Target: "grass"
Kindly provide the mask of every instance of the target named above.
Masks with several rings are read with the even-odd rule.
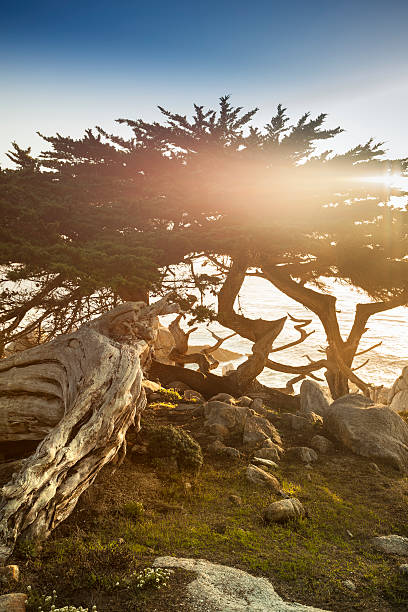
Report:
[[[65,602],[91,607],[96,604],[99,612],[130,610],[179,610],[188,576],[178,571],[160,593],[123,587],[135,573],[150,565],[156,556],[199,557],[237,567],[270,579],[282,597],[334,611],[368,610],[373,611],[406,610],[408,605],[408,580],[398,575],[398,566],[404,560],[376,553],[370,546],[369,538],[379,534],[396,533],[407,536],[408,480],[389,468],[381,468],[381,474],[371,472],[366,460],[348,454],[336,454],[335,458],[322,458],[312,470],[283,460],[275,472],[287,494],[298,497],[308,510],[309,517],[284,524],[265,524],[262,519],[263,509],[279,496],[247,483],[244,474],[245,461],[229,463],[207,458],[198,476],[156,467],[145,457],[128,458],[114,474],[109,467],[97,478],[98,500],[85,496],[69,519],[60,526],[39,551],[30,543],[20,544],[15,560],[22,569],[22,590],[30,583],[41,594],[57,589],[60,606]],[[241,496],[242,506],[232,504],[230,494]],[[346,579],[355,582],[356,590],[352,591],[343,584]]]

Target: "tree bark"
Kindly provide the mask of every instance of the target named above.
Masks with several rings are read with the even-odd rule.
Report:
[[[228,393],[237,398],[244,393],[250,396],[257,397],[261,397],[273,408],[280,411],[294,412],[300,408],[299,396],[292,396],[275,389],[267,387],[256,381],[252,381],[244,390],[238,386],[236,378],[230,375],[220,376],[210,373],[206,375],[194,370],[166,364],[153,360],[152,361],[149,372],[149,377],[153,380],[158,379],[164,386],[176,381],[183,382],[193,389],[200,392],[207,400],[219,393]]]
[[[103,466],[126,450],[125,434],[132,423],[139,427],[140,415],[146,404],[144,391],[141,385],[143,374],[142,366],[149,363],[150,344],[154,338],[152,323],[156,315],[175,311],[163,300],[149,307],[142,303],[125,303],[71,334],[62,336],[51,342],[22,352],[0,362],[0,382],[2,406],[1,437],[6,440],[37,439],[44,438],[33,455],[24,461],[21,470],[1,489],[2,499],[0,506],[0,561],[5,561],[12,552],[17,536],[44,538],[72,512],[81,493],[92,483]]]

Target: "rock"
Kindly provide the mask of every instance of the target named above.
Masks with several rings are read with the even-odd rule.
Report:
[[[266,459],[274,461],[280,461],[280,454],[283,453],[283,449],[279,446],[272,443],[271,442],[272,446],[264,447],[258,450],[256,450],[254,454],[256,458]]]
[[[209,402],[214,402],[214,401],[226,403],[231,405],[235,404],[235,399],[232,395],[225,393],[219,393],[214,396],[210,398]]]
[[[241,458],[241,454],[239,450],[233,447],[225,447],[222,454],[227,457],[231,458],[232,459],[238,460]]]
[[[328,400],[324,392],[316,382],[311,380],[304,380],[301,385],[300,390],[300,409],[299,414],[304,415],[313,412],[322,417],[324,417],[329,404]]]
[[[317,453],[313,449],[306,447],[292,447],[287,450],[287,455],[292,459],[298,460],[304,463],[311,463],[317,461],[318,457]]]
[[[235,406],[219,401],[210,401],[204,404],[203,412],[206,420],[204,424],[207,431],[224,439],[231,435],[238,434],[242,434],[249,413],[249,409],[245,407]]]
[[[394,395],[390,404],[390,409],[397,413],[404,412],[408,411],[408,389],[403,389]]]
[[[132,446],[131,451],[132,454],[144,455],[147,454],[148,450],[146,445],[140,444],[136,444]]]
[[[142,386],[145,390],[148,399],[150,395],[157,392],[161,389],[161,384],[145,379],[142,382]]]
[[[229,494],[229,499],[231,502],[232,503],[237,506],[240,507],[242,506],[242,499],[239,495],[231,494],[230,496]]]
[[[311,439],[310,444],[311,448],[312,448],[318,452],[323,454],[327,454],[333,452],[334,446],[332,442],[324,436],[316,435]]]
[[[187,401],[193,400],[197,400],[198,403],[205,403],[206,400],[202,394],[194,390],[190,389],[186,389],[184,392],[184,399],[189,400]]]
[[[403,564],[399,566],[399,573],[404,576],[408,576],[408,564]]]
[[[248,447],[263,446],[263,443],[268,439],[272,440],[275,444],[279,445],[283,444],[279,434],[275,427],[265,418],[257,415],[253,416],[249,415],[245,422],[243,433],[243,444]]]
[[[266,408],[264,406],[262,398],[254,398],[250,406],[252,410],[261,415],[265,415],[267,412]]]
[[[247,396],[242,396],[236,400],[236,405],[247,407],[250,407],[253,401],[252,398],[251,398]]]
[[[393,384],[391,389],[388,394],[387,403],[391,405],[395,396],[401,392],[408,389],[408,366],[405,366],[402,370],[401,375],[397,378]],[[399,403],[406,400],[406,394],[404,400],[402,397],[398,403]]]
[[[359,408],[363,409],[368,407],[374,405],[374,401],[359,393],[352,393],[343,396],[335,400],[329,407],[330,410],[336,407],[342,406],[346,408],[348,407]]]
[[[349,449],[359,455],[388,463],[402,471],[408,471],[408,425],[401,417],[386,406],[380,405],[372,406],[367,404],[367,399],[362,396],[350,395],[335,401],[329,408],[325,418],[325,426],[328,432]]]
[[[321,609],[285,602],[275,591],[271,583],[265,578],[255,577],[241,570],[199,559],[189,559],[170,557],[161,557],[154,559],[153,567],[180,568],[194,573],[192,580],[187,587],[187,599],[185,609],[193,610],[220,612],[324,612]]]
[[[17,582],[19,581],[19,567],[16,565],[8,565],[6,566],[0,566],[0,576],[8,581],[13,580]]]
[[[223,456],[228,457],[234,459],[240,459],[241,454],[237,448],[227,446],[218,439],[210,444],[206,449],[211,453],[219,456]]]
[[[208,445],[207,450],[209,453],[217,455],[222,454],[222,451],[226,448],[225,444],[218,439]]]
[[[401,556],[408,556],[408,538],[393,534],[392,535],[382,536],[375,537],[371,539],[371,543],[374,548],[379,551],[388,554],[393,554]]]
[[[295,431],[307,431],[311,429],[311,422],[304,416],[300,416],[290,413],[282,413],[281,416],[281,422],[284,426],[289,428]]]
[[[185,383],[181,381],[174,381],[166,385],[166,388],[171,389],[173,389],[183,395],[184,391],[188,390],[189,386]]]
[[[26,612],[26,602],[27,598],[26,594],[20,593],[11,593],[0,596],[0,612]]]
[[[274,461],[267,459],[262,458],[254,457],[251,462],[257,465],[263,466],[276,469],[279,466]]]
[[[274,502],[269,505],[264,512],[264,520],[267,522],[284,522],[288,520],[306,516],[306,513],[304,508],[300,501],[296,498],[290,498]]]
[[[249,465],[246,469],[246,476],[247,480],[254,484],[258,485],[265,486],[277,492],[280,490],[280,486],[279,482],[276,477],[266,472],[262,469],[253,465]]]
[[[356,586],[355,583],[350,580],[345,580],[344,582],[343,580],[343,585],[350,590],[354,591],[356,590]]]

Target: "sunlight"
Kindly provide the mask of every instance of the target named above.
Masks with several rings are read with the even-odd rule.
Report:
[[[397,188],[402,187],[403,178],[400,174],[396,173],[389,173],[385,174],[375,175],[370,177],[366,177],[363,179],[365,182],[380,183],[387,187],[392,188]]]

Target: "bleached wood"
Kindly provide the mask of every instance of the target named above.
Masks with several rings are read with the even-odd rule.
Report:
[[[24,461],[20,471],[1,489],[0,516],[0,562],[5,561],[12,551],[18,536],[44,538],[71,513],[81,494],[93,481],[103,466],[125,450],[125,436],[128,428],[133,422],[139,428],[140,416],[146,402],[142,386],[143,366],[149,362],[150,344],[154,341],[153,323],[157,314],[166,314],[175,310],[166,299],[151,306],[140,303],[125,303],[71,334],[62,336],[51,342],[22,352],[0,362],[0,392],[6,414],[0,424],[1,439],[37,439],[45,436],[33,455]]]

